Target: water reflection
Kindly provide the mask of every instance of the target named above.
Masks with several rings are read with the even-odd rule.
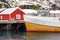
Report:
[[[37,32],[39,33],[35,32],[28,32],[27,35],[27,40],[60,40],[60,33],[41,33]]]
[[[1,30],[0,33],[0,40],[26,40],[26,33],[23,33],[11,31]]]
[[[9,31],[3,30],[1,31],[0,29],[0,40],[60,40],[60,33],[43,33],[31,32],[27,32],[27,35],[24,31],[24,33],[22,32],[20,33],[19,31],[15,32],[16,31]]]

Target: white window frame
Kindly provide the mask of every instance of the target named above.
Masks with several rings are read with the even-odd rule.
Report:
[[[20,14],[16,14],[16,19],[21,19],[21,15]]]
[[[0,16],[0,19],[2,19],[2,16]]]

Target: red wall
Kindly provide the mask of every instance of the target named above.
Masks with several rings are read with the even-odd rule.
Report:
[[[15,19],[16,20],[24,20],[24,13],[20,10],[19,9],[15,10],[12,14],[11,12],[11,17]],[[21,15],[21,19],[16,19],[16,14],[17,14]]]
[[[1,14],[0,16],[2,16],[2,19],[0,19],[1,20],[9,20],[9,15],[7,14]]]
[[[10,20],[9,16],[12,18],[14,18],[14,20],[24,20],[24,13],[20,10],[18,9],[13,12],[14,13],[9,14],[0,14],[0,17],[2,15],[2,19],[0,19],[1,20]],[[21,19],[16,19],[16,14],[17,14],[21,15]]]

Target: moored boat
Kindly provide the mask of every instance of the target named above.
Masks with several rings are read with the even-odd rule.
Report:
[[[60,16],[59,18],[60,11],[59,13],[60,10],[50,10],[48,14],[50,15],[45,15],[48,17],[36,16],[30,16],[26,15],[24,16],[25,18],[26,25],[27,31],[32,31],[41,32],[39,31],[46,32],[60,32]]]

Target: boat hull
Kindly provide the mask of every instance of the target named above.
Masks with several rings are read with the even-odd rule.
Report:
[[[26,24],[26,28],[28,32],[60,32],[60,27],[50,26],[43,25],[31,23],[29,22],[24,23]]]

